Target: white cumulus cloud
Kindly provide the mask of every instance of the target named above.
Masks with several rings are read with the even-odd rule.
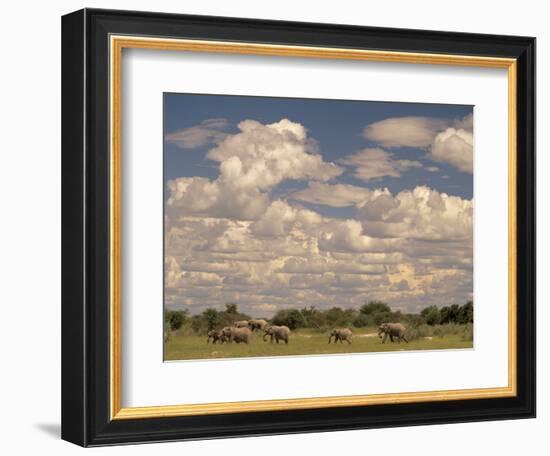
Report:
[[[430,154],[430,158],[436,161],[450,164],[461,171],[472,174],[473,172],[473,133],[463,129],[456,129],[451,127],[440,133],[435,137]]]
[[[276,123],[266,125],[250,120],[244,121],[239,124],[240,133],[226,136],[219,145],[208,152],[207,158],[219,162],[219,176],[214,181],[203,177],[184,177],[168,181],[168,187],[170,194],[167,203],[167,209],[170,216],[186,215],[198,215],[246,220],[257,220],[269,205],[268,191],[286,179],[296,180],[307,179],[326,181],[342,173],[342,169],[333,163],[325,162],[320,155],[315,153],[313,143],[307,136],[307,131],[302,125],[284,119]]]
[[[473,229],[473,200],[467,200],[456,196],[452,196],[424,186],[419,186],[412,190],[402,191],[395,195],[383,194],[372,200],[367,202],[359,208],[359,215],[366,233],[372,236],[394,238],[451,241],[471,240]]]
[[[229,125],[226,119],[220,118],[206,119],[198,125],[173,132],[166,135],[165,139],[168,143],[172,143],[183,149],[192,149],[209,144],[221,142],[227,134],[225,131]]]
[[[317,204],[321,204],[334,207],[343,207],[352,206],[362,202],[371,197],[372,191],[366,188],[358,186],[346,184],[333,184],[318,182],[309,182],[308,187],[292,194],[292,198],[296,200]]]
[[[341,168],[332,163],[325,162],[320,155],[315,153],[315,149],[313,141],[307,137],[307,131],[301,124],[293,122],[287,119],[283,119],[273,124],[264,125],[256,121],[248,120],[239,123],[238,127],[241,132],[227,137],[219,145],[208,152],[207,158],[220,162],[221,178],[233,181],[238,180],[240,188],[252,187],[264,189],[273,187],[285,179],[313,179],[323,181],[329,180],[341,174]]]
[[[473,114],[469,114],[462,118],[449,120],[426,117],[397,117],[385,119],[368,125],[363,132],[364,137],[384,147],[392,148],[405,147],[410,147],[422,149],[428,151],[427,158],[437,162],[450,164],[459,170],[471,174],[473,170]],[[431,172],[440,171],[437,167],[429,166],[425,168]],[[391,176],[395,174],[386,174]]]
[[[211,306],[222,309],[225,302],[237,302],[241,310],[255,316],[270,316],[277,310],[287,307],[358,307],[367,299],[381,299],[398,308],[413,312],[431,304],[462,302],[472,297],[472,255],[473,201],[444,193],[423,185],[393,193],[386,188],[368,188],[335,181],[344,169],[323,159],[303,125],[285,119],[268,125],[249,120],[239,123],[239,132],[208,140],[213,145],[206,158],[218,163],[217,178],[181,177],[169,181],[166,210],[165,267],[166,306],[188,307],[194,314]],[[408,145],[414,138],[431,160],[465,168],[464,153],[471,130],[472,118],[465,118],[434,128],[428,121],[421,129],[433,132],[430,141],[410,133]],[[407,170],[422,166],[418,161],[401,159],[397,151],[371,147],[341,160],[360,179],[371,182],[382,177],[398,177]],[[284,196],[272,191],[286,180],[303,180],[308,184],[304,189]],[[304,208],[299,201],[328,206],[321,212]],[[346,219],[335,217],[338,211],[329,208],[346,208]],[[406,141],[402,134],[400,139],[384,145],[390,148]],[[427,171],[438,172],[439,168],[432,166]]]
[[[426,117],[410,116],[408,117],[397,117],[385,119],[368,125],[363,132],[364,137],[381,145],[387,147],[408,147],[425,148],[430,146],[436,134],[449,124],[443,120]]]
[[[403,159],[395,159],[394,155],[380,148],[367,148],[355,154],[348,156],[341,160],[342,164],[350,165],[355,167],[354,175],[358,178],[365,181],[380,179],[384,177],[400,177],[402,173],[412,168],[419,168],[423,166],[419,161]]]

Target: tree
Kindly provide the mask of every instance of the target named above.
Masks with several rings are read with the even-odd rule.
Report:
[[[458,314],[457,322],[460,324],[473,323],[473,303],[474,302],[470,301],[465,304],[459,309]]]
[[[439,324],[441,321],[441,314],[439,309],[435,306],[431,306],[424,308],[421,312],[421,316],[423,317],[427,324],[432,326],[435,325]]]
[[[337,306],[329,309],[324,312],[325,316],[325,324],[330,327],[335,328],[333,327],[340,326],[345,327],[352,326],[355,319],[356,319],[357,313],[354,309],[343,309]]]
[[[165,311],[165,322],[169,329],[173,331],[180,329],[187,319],[188,313],[187,309],[180,311]]]
[[[375,326],[379,326],[383,323],[394,322],[394,320],[392,317],[392,312],[388,311],[382,311],[384,312],[379,312],[372,315],[373,322]]]
[[[218,324],[220,318],[219,317],[219,312],[215,309],[211,308],[207,308],[202,314],[207,326],[207,330],[209,331],[214,329]]]
[[[274,325],[285,326],[289,327],[292,330],[302,327],[307,327],[307,322],[300,310],[296,309],[282,309],[275,314],[271,321]]]
[[[447,306],[445,306],[440,309],[441,320],[441,324],[446,324],[450,323],[450,308]]]
[[[228,314],[237,314],[238,312],[237,304],[235,303],[226,303],[225,306],[226,310],[224,311]]]
[[[301,311],[303,317],[308,327],[312,328],[321,329],[324,327],[326,322],[324,312],[315,308],[314,306],[304,307]]]
[[[454,304],[450,306],[449,311],[449,323],[458,323],[459,315],[460,311],[460,307],[458,304]]]
[[[369,303],[365,304],[360,307],[360,312],[366,315],[371,315],[384,312],[390,313],[391,311],[390,307],[386,303],[379,301],[370,301]]]
[[[358,328],[364,327],[368,326],[371,322],[371,320],[363,313],[359,313],[355,319],[353,323],[354,326]]]

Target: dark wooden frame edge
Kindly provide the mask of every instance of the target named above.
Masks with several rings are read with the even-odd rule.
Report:
[[[84,447],[115,444],[373,428],[534,417],[536,383],[535,266],[535,38],[275,21],[106,10],[84,9],[62,17],[62,438]],[[517,350],[518,396],[511,398],[489,399],[250,413],[111,421],[109,417],[109,114],[108,38],[109,34],[122,34],[347,48],[503,57],[517,58],[518,63],[517,118],[517,220],[517,285],[518,289]]]

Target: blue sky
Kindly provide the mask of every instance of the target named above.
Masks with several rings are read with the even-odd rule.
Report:
[[[472,300],[473,148],[473,107],[464,105],[401,103],[166,93],[164,97],[164,163],[166,223],[166,305],[198,312],[206,307],[222,307],[225,302],[233,301],[252,314],[268,316],[281,307],[306,305],[356,307],[367,299],[381,299],[398,309],[413,311],[430,304],[440,306]]]

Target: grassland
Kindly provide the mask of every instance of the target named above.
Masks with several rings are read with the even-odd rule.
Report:
[[[253,333],[251,344],[206,344],[206,336],[190,335],[183,332],[174,332],[165,346],[165,360],[209,359],[224,358],[287,356],[292,355],[358,353],[415,350],[426,350],[472,348],[474,343],[470,340],[465,340],[461,334],[447,334],[440,336],[423,337],[413,340],[409,343],[391,343],[388,339],[384,345],[377,336],[375,328],[364,328],[354,331],[353,341],[351,345],[345,342],[328,344],[328,334],[306,329],[296,330],[291,333],[289,344],[263,342],[261,333],[257,332]]]

